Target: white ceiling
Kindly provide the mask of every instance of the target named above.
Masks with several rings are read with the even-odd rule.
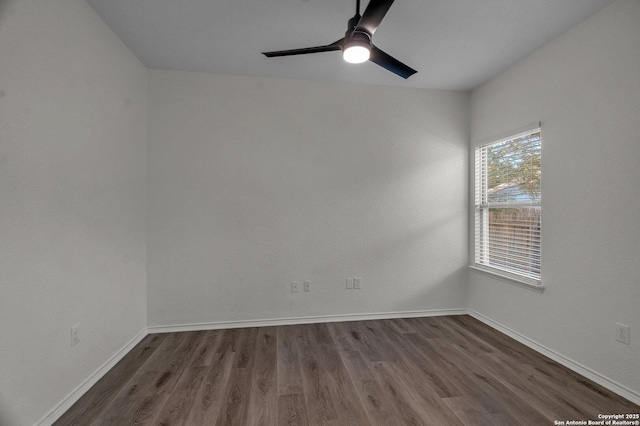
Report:
[[[417,70],[417,74],[405,80],[370,62],[358,65],[347,64],[341,58],[340,52],[328,52],[294,57],[266,58],[259,52],[329,44],[341,38],[347,28],[347,21],[355,14],[355,0],[86,0],[148,68],[230,74],[427,88],[464,90],[473,89],[614,0],[396,0],[373,38],[374,44],[384,51]],[[368,5],[368,0],[362,0],[362,10]]]

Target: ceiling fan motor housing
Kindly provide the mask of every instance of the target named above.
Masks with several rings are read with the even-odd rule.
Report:
[[[358,45],[370,49],[371,47],[371,38],[369,34],[363,31],[354,31],[350,38],[347,41],[346,46],[353,46]]]

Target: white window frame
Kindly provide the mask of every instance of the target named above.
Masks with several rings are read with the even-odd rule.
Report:
[[[473,252],[471,269],[487,274],[513,284],[542,293],[544,289],[541,274],[537,276],[524,275],[489,265],[479,257],[488,254],[488,238],[481,238],[488,235],[489,229],[488,214],[480,214],[481,209],[487,211],[491,207],[536,207],[542,209],[542,202],[533,203],[529,201],[521,203],[512,201],[503,203],[489,203],[487,193],[488,195],[487,163],[487,158],[478,158],[479,153],[483,153],[482,149],[489,146],[520,138],[539,131],[542,139],[541,123],[534,124],[509,133],[508,136],[495,138],[479,143],[473,150],[473,170],[472,174],[473,188],[472,204],[473,212],[473,240],[472,244]],[[484,245],[484,250],[477,250],[480,245]]]

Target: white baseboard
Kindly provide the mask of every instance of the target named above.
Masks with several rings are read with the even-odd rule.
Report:
[[[473,310],[469,309],[467,313],[474,318],[495,329],[553,360],[579,374],[587,378],[609,390],[623,397],[636,404],[640,405],[640,393],[633,390],[569,358],[517,332],[477,312]]]
[[[51,425],[57,420],[74,404],[94,385],[109,371],[146,336],[148,335],[148,330],[144,328],[108,360],[94,372],[61,401],[39,420],[33,426],[47,426]]]
[[[356,321],[401,318],[410,318],[436,316],[459,315],[464,315],[469,312],[465,309],[441,309],[437,310],[405,311],[392,312],[331,315],[266,319],[227,321],[173,325],[149,326],[148,329],[149,333],[160,333],[190,331],[210,330],[236,328],[259,327],[302,324]]]

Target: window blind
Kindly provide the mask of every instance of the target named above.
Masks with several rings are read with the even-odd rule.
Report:
[[[541,276],[541,131],[539,127],[475,148],[475,266],[493,269],[516,275],[527,281],[539,284]]]

